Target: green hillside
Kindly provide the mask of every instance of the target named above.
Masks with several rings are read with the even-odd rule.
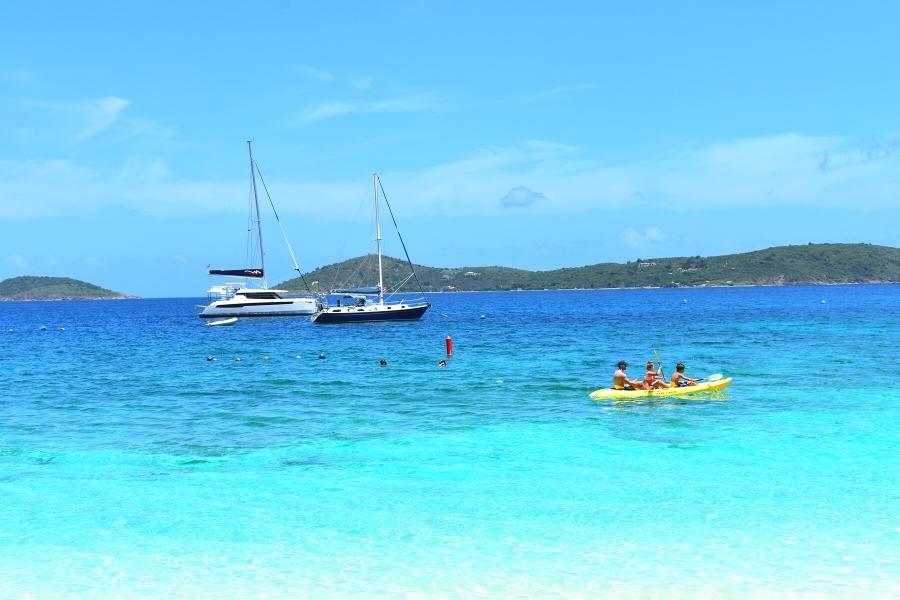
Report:
[[[666,287],[717,285],[783,285],[807,283],[841,283],[900,282],[900,249],[866,244],[810,244],[801,246],[782,246],[748,253],[709,257],[640,258],[624,263],[601,263],[587,266],[546,271],[531,271],[495,266],[440,268],[415,265],[416,272],[425,291],[602,288],[655,286]],[[377,285],[377,261],[373,254],[318,268],[304,277],[320,291],[351,285]],[[384,257],[385,286],[395,287],[409,272],[407,263],[393,258]],[[306,290],[299,277],[278,285],[289,290]],[[417,291],[418,287],[414,280],[404,285],[403,290]]]
[[[102,299],[125,298],[129,296],[109,290],[80,280],[59,277],[21,276],[3,280],[0,284],[0,299],[13,300],[44,300],[67,299]]]

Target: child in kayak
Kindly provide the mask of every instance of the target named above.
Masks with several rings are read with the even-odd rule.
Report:
[[[637,380],[630,380],[626,373],[627,363],[623,360],[618,362],[618,367],[613,376],[613,389],[622,390],[642,389],[642,383]]]
[[[646,372],[642,384],[642,388],[646,390],[653,389],[657,389],[669,387],[662,376],[662,368],[660,367],[658,371],[654,370],[654,365],[653,361],[648,361],[646,365]]]
[[[669,385],[671,387],[680,387],[697,385],[697,380],[692,378],[687,377],[684,373],[685,367],[683,363],[679,362],[676,366],[676,370],[672,375]]]

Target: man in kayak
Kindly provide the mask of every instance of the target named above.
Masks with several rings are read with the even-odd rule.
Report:
[[[662,367],[658,371],[654,369],[654,365],[653,361],[648,361],[646,365],[646,372],[642,384],[642,388],[646,390],[665,388],[669,387],[662,376]]]
[[[613,389],[622,390],[642,389],[642,383],[637,380],[630,380],[626,374],[627,362],[623,360],[618,362],[618,367],[613,376]]]
[[[669,385],[671,387],[680,387],[697,385],[697,380],[692,378],[687,377],[684,373],[685,367],[683,363],[679,362],[676,366],[676,370],[672,375]]]

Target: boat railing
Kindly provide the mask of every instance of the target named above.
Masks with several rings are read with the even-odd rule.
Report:
[[[426,298],[420,297],[421,298],[405,299],[385,301],[385,304],[395,305],[396,304],[402,304],[415,307],[423,305],[430,304]]]
[[[207,294],[210,301],[217,300],[229,300],[235,297],[236,292],[245,286],[241,283],[233,282],[231,283],[227,283],[210,287]]]

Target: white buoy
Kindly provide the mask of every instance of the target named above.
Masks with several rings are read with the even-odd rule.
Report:
[[[267,355],[266,355],[262,358],[265,360],[270,360],[270,357]]]
[[[236,362],[240,362],[241,360],[241,358],[239,357],[235,357],[234,361]]]

